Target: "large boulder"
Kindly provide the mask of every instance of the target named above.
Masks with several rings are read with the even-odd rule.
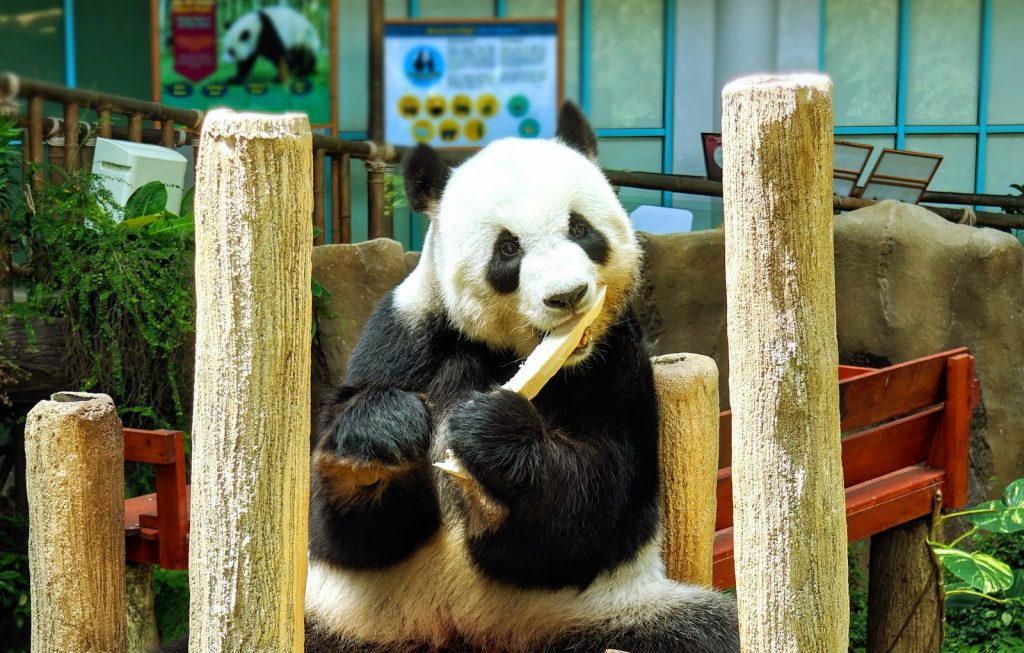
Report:
[[[983,495],[993,468],[1000,485],[1024,475],[1024,249],[1016,239],[1002,232],[950,223],[920,206],[885,202],[835,218],[837,325],[841,362],[881,365],[900,362],[966,345],[977,358],[977,373],[982,382],[984,406],[972,424],[972,498]],[[662,235],[642,235],[646,259],[640,292],[634,303],[652,353],[693,352],[711,356],[720,367],[722,407],[728,406],[728,353],[725,328],[724,231],[718,230]],[[986,425],[991,454],[979,436]]]
[[[317,316],[317,338],[319,346],[314,359],[317,365],[315,386],[325,383],[338,384],[343,379],[349,358],[365,323],[382,297],[408,274],[406,260],[401,243],[387,239],[378,239],[357,244],[342,244],[318,246],[313,249],[312,270],[314,278],[329,291],[331,295]]]
[[[976,359],[987,421],[987,436],[999,488],[1024,474],[1024,258],[1024,248],[1013,236],[996,230],[953,224],[918,206],[889,201],[836,217],[835,230],[838,335],[841,357],[852,358],[865,354],[898,362],[961,346],[969,347]],[[976,442],[971,444],[974,488],[988,481],[984,468],[985,453]]]

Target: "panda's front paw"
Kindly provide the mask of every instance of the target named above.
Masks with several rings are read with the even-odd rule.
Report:
[[[462,462],[469,473],[497,496],[507,496],[507,491],[529,479],[531,459],[530,453],[544,433],[544,426],[541,417],[530,401],[516,393],[500,388],[487,393],[474,392],[470,398],[455,409],[449,423],[449,446],[457,459]]]
[[[394,388],[373,388],[354,392],[340,392],[313,455],[315,469],[337,498],[347,499],[365,489],[372,488],[378,490],[397,477],[410,474],[426,466],[431,430],[430,415],[422,401],[416,395]]]

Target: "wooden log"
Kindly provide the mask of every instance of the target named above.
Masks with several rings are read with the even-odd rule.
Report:
[[[94,651],[120,652],[125,650],[123,452],[122,426],[110,397],[104,395],[66,392],[54,394],[50,400],[40,402],[29,412],[26,427],[27,484],[30,522],[29,553],[32,618],[32,653],[90,653]]]
[[[206,116],[201,139],[195,206],[197,329],[193,433],[190,558],[190,652],[303,651],[303,599],[305,588],[309,475],[311,292],[312,141],[307,117],[299,114],[269,115],[216,110]]]
[[[153,565],[127,562],[125,572],[126,638],[125,653],[151,653],[159,643],[159,638],[156,620],[153,586]]]
[[[712,358],[694,354],[673,354],[652,358],[659,408],[659,460],[665,537],[662,552],[668,576],[679,581],[708,586],[712,584],[712,560],[715,529],[719,434],[718,368]]]
[[[926,653],[939,651],[942,643],[943,604],[937,571],[933,563],[927,543],[929,523],[926,517],[874,535],[871,539],[868,602],[868,633],[867,652],[872,653]]]
[[[325,181],[326,175],[325,154],[323,150],[318,149],[313,152],[313,194],[314,202],[312,218],[313,226],[317,232],[314,238],[314,245],[323,245],[326,241],[326,190]]]
[[[838,653],[847,650],[849,617],[843,481],[840,452],[840,426],[836,372],[838,362],[832,224],[831,164],[833,156],[831,81],[819,75],[743,77],[723,89],[723,118],[727,316],[732,410],[734,507],[737,594],[743,652],[814,651]]]
[[[32,405],[53,393],[55,388],[66,387],[70,382],[64,357],[66,350],[66,342],[63,323],[38,320],[27,322],[19,319],[8,319],[0,325],[0,342],[4,343],[0,351],[0,356],[12,362],[15,369],[2,392],[14,403]]]

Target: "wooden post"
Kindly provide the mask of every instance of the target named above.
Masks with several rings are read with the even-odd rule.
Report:
[[[313,191],[314,205],[312,217],[313,226],[318,232],[314,237],[314,245],[323,245],[326,241],[326,201],[325,178],[326,174],[325,153],[323,149],[316,149],[313,154]]]
[[[733,437],[733,483],[737,594],[743,652],[846,652],[848,645],[847,545],[836,372],[838,362],[831,201],[831,170],[833,155],[831,81],[823,75],[743,77],[723,89],[724,196],[727,309]]]
[[[393,223],[387,203],[385,188],[385,177],[392,169],[391,165],[383,161],[374,159],[366,159],[365,164],[367,176],[368,230],[368,238],[372,240],[378,238],[391,238],[393,234]]]
[[[652,358],[659,409],[659,458],[665,538],[663,545],[663,556],[668,576],[679,581],[708,586],[712,585],[712,561],[715,526],[719,436],[718,368],[712,358],[694,354],[674,354]]]
[[[303,651],[303,603],[306,569],[310,403],[311,294],[312,139],[307,117],[297,114],[269,115],[218,110],[208,113],[202,131],[195,201],[197,326],[194,406],[190,559],[190,652]]]
[[[125,605],[123,451],[122,426],[112,401],[107,395],[68,392],[53,394],[50,400],[39,402],[28,414],[26,426],[27,484],[30,522],[29,553],[32,618],[32,653],[90,653],[94,651],[123,652],[125,640]]]
[[[130,562],[126,563],[125,598],[127,620],[125,653],[150,653],[159,645],[159,639],[156,619],[153,586],[153,565]]]
[[[942,641],[943,603],[940,599],[941,589],[927,543],[929,535],[929,521],[922,518],[871,536],[868,600],[868,613],[867,652],[872,653],[927,653],[939,651]]]

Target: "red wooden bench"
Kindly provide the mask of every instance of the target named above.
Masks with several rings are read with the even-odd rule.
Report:
[[[935,492],[941,489],[944,508],[960,508],[967,501],[968,441],[970,415],[979,398],[980,386],[974,375],[974,357],[962,348],[876,370],[868,368],[839,366],[840,412],[848,539],[852,542],[931,514]],[[713,558],[713,582],[718,589],[734,586],[731,456],[731,413],[725,410],[720,417],[720,456],[717,491],[716,531]]]
[[[966,504],[968,427],[971,413],[979,398],[979,385],[974,376],[974,358],[962,348],[880,369],[839,366],[839,380],[843,462],[849,540],[855,541],[932,513],[933,494],[941,488],[944,507],[957,508]],[[188,489],[185,484],[183,441],[181,432],[125,429],[125,459],[156,465],[156,493],[126,500],[126,560],[158,564],[167,569],[187,569],[188,543]],[[732,522],[731,443],[731,412],[723,411],[720,417],[720,451],[714,555],[714,585],[722,589],[734,585]]]
[[[125,507],[126,560],[143,563],[157,564],[166,569],[188,569],[189,502],[188,489],[185,483],[185,468],[183,435],[180,431],[158,430],[145,430],[124,428],[125,460],[151,464],[155,467],[156,493],[126,499]]]

